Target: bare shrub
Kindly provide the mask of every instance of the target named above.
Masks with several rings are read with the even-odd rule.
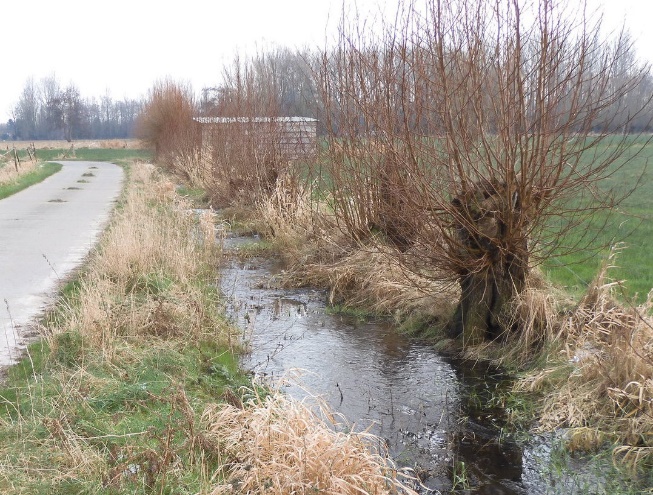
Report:
[[[147,145],[154,149],[155,159],[162,166],[188,180],[201,176],[201,171],[195,170],[201,166],[200,155],[200,140],[199,131],[193,119],[197,113],[197,106],[194,100],[192,89],[188,86],[168,79],[155,84],[149,93],[147,102],[136,123],[136,135]]]
[[[298,77],[304,68],[296,67],[299,56],[284,52],[260,54],[243,61],[238,57],[224,70],[223,83],[213,100],[205,108],[205,116],[201,118],[203,133],[203,155],[211,162],[211,180],[208,185],[214,204],[221,206],[253,205],[261,198],[267,196],[275,187],[277,178],[285,174],[292,156],[288,156],[280,144],[285,125],[284,118],[299,115],[282,112],[283,102],[288,96],[284,93],[289,87],[283,77],[290,77],[287,72]],[[293,67],[284,62],[291,58]],[[286,112],[293,110],[286,105]]]
[[[210,160],[211,168],[211,176],[207,185],[214,203],[220,206],[226,206],[240,204],[253,205],[259,198],[267,196],[274,188],[277,178],[288,168],[288,160],[282,156],[276,144],[279,140],[280,124],[271,117],[260,117],[246,116],[211,124],[211,133],[206,133],[207,141],[203,147],[204,156]]]

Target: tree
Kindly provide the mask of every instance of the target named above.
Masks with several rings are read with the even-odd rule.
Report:
[[[197,113],[197,107],[195,103],[192,89],[188,86],[168,79],[155,84],[150,91],[148,99],[138,119],[136,133],[138,137],[150,145],[155,150],[155,159],[167,167],[174,167],[179,159],[188,165],[194,163],[198,147],[198,129],[193,120]],[[188,175],[190,171],[178,166],[177,170]]]
[[[24,139],[35,139],[37,135],[38,96],[37,88],[33,78],[29,78],[26,82],[21,95],[14,111],[14,116],[16,135]]]
[[[311,65],[314,55],[307,51],[295,51],[285,48],[278,48],[271,52],[263,52],[243,61],[239,56],[235,57],[232,65],[225,68],[222,85],[202,90],[201,110],[204,115],[225,117],[260,116],[292,116],[315,117],[319,107],[319,93],[314,69]]]
[[[79,139],[82,132],[81,128],[84,120],[85,109],[78,89],[72,84],[62,92],[60,97],[62,118],[61,122],[65,139],[70,142],[74,139]]]
[[[588,14],[584,3],[576,11],[555,0],[526,1],[428,0],[420,9],[413,2],[400,5],[399,24],[384,26],[381,41],[368,34],[375,30],[343,27],[338,48],[325,54],[321,77],[331,143],[330,152],[333,204],[341,228],[363,244],[383,239],[398,247],[398,257],[410,270],[458,283],[462,293],[451,327],[452,335],[462,335],[465,344],[474,344],[516,331],[509,316],[509,302],[524,289],[530,268],[561,246],[566,233],[584,217],[600,209],[614,206],[621,199],[606,191],[596,194],[602,180],[626,163],[627,132],[648,107],[652,96],[629,98],[648,77],[648,67],[640,66],[632,55],[632,41],[622,32],[610,40],[601,36],[601,17]]]

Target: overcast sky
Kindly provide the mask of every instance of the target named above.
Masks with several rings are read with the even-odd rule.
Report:
[[[0,60],[3,65],[0,71],[0,121],[7,121],[28,77],[32,77],[37,81],[44,77],[54,75],[63,87],[74,82],[85,99],[109,94],[113,99],[138,98],[145,95],[153,83],[166,77],[190,83],[195,90],[219,83],[222,67],[233,59],[235,52],[253,52],[256,48],[275,46],[324,46],[326,40],[334,31],[343,2],[350,9],[354,0],[71,0],[3,0],[0,9]],[[638,54],[653,61],[653,29],[649,27],[653,14],[653,0],[591,0],[592,4],[603,4],[607,22],[617,25],[624,21],[637,40]],[[397,0],[356,0],[361,12],[393,11]]]

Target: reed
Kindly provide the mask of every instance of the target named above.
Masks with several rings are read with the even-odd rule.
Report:
[[[552,357],[545,370],[534,373],[519,382],[517,388],[521,390],[540,390],[544,392],[540,427],[546,429],[569,428],[568,445],[570,449],[592,451],[611,443],[615,457],[634,469],[651,465],[653,457],[653,381],[650,374],[653,367],[653,320],[651,316],[652,299],[650,293],[646,303],[636,306],[619,302],[620,281],[610,279],[609,274],[619,252],[615,249],[576,308],[560,321],[555,339],[560,343],[558,357]]]

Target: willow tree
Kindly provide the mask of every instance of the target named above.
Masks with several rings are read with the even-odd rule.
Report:
[[[601,182],[627,163],[628,127],[649,102],[650,96],[637,93],[649,69],[637,63],[630,38],[624,32],[602,36],[601,18],[581,5],[572,9],[555,0],[528,2],[517,0],[429,0],[424,4],[402,4],[395,23],[385,25],[379,38],[368,28],[342,27],[339,46],[324,55],[321,74],[331,144],[329,148],[334,204],[341,227],[363,244],[382,240],[395,244],[405,265],[423,274],[458,282],[462,294],[450,329],[471,344],[516,330],[507,316],[510,299],[524,289],[530,268],[560,247],[566,233],[593,211],[614,206],[620,199],[606,190],[596,194]]]
[[[150,90],[143,109],[138,118],[136,124],[135,134],[154,150],[155,159],[170,170],[180,174],[188,179],[193,179],[199,140],[199,130],[192,120],[197,114],[197,106],[192,88],[185,83],[179,83],[169,79],[164,79],[156,82]]]

